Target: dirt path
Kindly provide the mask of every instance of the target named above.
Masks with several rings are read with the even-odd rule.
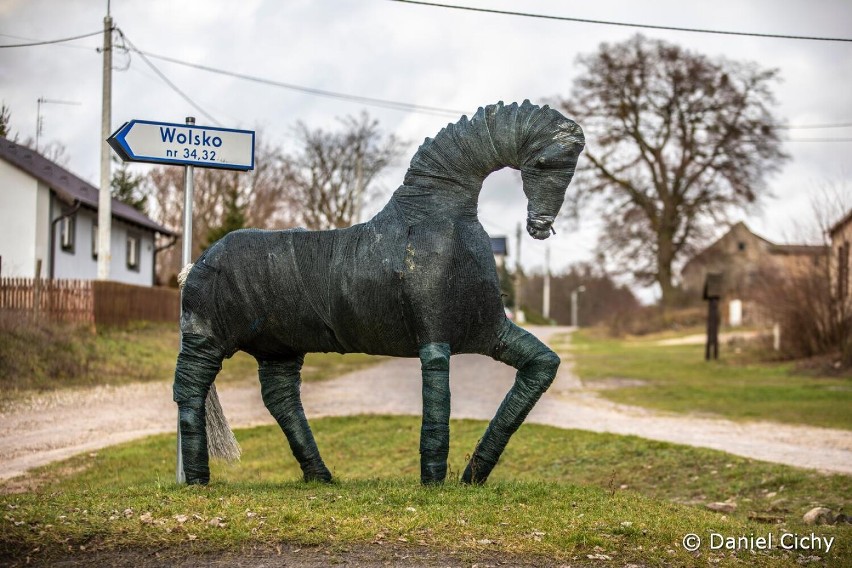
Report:
[[[571,371],[570,362],[565,361],[553,386],[531,413],[527,421],[560,427],[624,434],[727,451],[742,456],[801,467],[852,474],[852,432],[763,422],[738,423],[733,421],[662,413],[631,406],[619,405],[599,398],[593,390],[585,389]],[[28,469],[77,454],[156,433],[176,431],[176,413],[169,384],[157,383],[59,392],[14,405],[0,413],[0,480],[20,475]],[[419,360],[396,359],[331,381],[304,384],[303,399],[308,417],[367,414],[421,414]],[[514,380],[514,370],[485,356],[461,355],[451,359],[452,417],[490,420]],[[234,427],[273,423],[261,400],[257,385],[220,388],[223,408]],[[532,328],[545,341],[568,328]]]

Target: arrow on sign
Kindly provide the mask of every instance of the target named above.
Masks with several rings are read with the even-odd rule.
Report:
[[[254,152],[255,132],[252,131],[138,120],[133,120],[123,125],[106,140],[123,161],[143,162],[161,164],[186,165],[234,170],[250,170],[254,168]]]

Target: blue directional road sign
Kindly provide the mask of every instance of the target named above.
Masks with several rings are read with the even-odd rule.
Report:
[[[254,168],[254,152],[255,132],[253,131],[137,120],[132,120],[121,127],[106,140],[110,146],[125,161],[186,165],[234,170],[250,170]]]

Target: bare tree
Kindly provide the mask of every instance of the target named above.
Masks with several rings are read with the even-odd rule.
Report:
[[[847,369],[852,368],[852,315],[850,305],[837,288],[837,269],[831,245],[830,228],[852,209],[852,186],[844,182],[825,181],[810,194],[811,215],[793,222],[801,234],[812,242],[819,242],[824,248],[825,254],[814,257],[814,262],[805,262],[781,269],[770,265],[762,268],[758,282],[758,302],[766,316],[780,325],[782,354],[790,358],[805,357],[838,353],[840,367]]]
[[[292,227],[299,223],[296,211],[298,204],[287,182],[288,166],[284,152],[280,147],[264,142],[260,133],[256,153],[255,167],[245,179],[245,189],[243,193],[247,226],[267,229]]]
[[[751,64],[710,58],[669,43],[637,35],[624,43],[600,45],[598,52],[578,58],[585,72],[576,80],[570,97],[559,102],[565,111],[583,126],[588,141],[584,156],[586,167],[578,169],[577,185],[581,198],[598,195],[606,225],[600,247],[608,253],[610,260],[644,284],[659,283],[664,307],[674,300],[673,265],[692,250],[728,212],[754,202],[764,190],[763,177],[779,168],[784,159],[777,128],[778,121],[771,110],[774,100],[770,87],[778,72]]]
[[[300,121],[295,128],[300,145],[299,151],[288,156],[287,180],[293,197],[299,204],[299,218],[309,229],[326,229],[348,227],[359,220],[361,209],[367,200],[371,198],[371,184],[382,170],[392,164],[404,147],[394,135],[383,135],[376,121],[365,112],[357,118],[351,116],[340,120],[342,127],[340,131],[312,130]]]

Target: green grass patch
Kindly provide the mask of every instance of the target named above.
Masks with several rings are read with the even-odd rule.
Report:
[[[852,526],[803,527],[800,516],[815,505],[841,510],[850,499],[850,477],[818,473],[739,458],[725,453],[627,437],[525,424],[515,437],[486,486],[472,488],[453,481],[432,489],[419,486],[418,417],[359,417],[314,420],[317,441],[338,481],[332,485],[305,484],[278,428],[262,427],[236,431],[245,453],[242,464],[213,464],[213,483],[207,488],[174,485],[174,436],[160,436],[78,457],[35,472],[44,484],[29,493],[0,495],[4,515],[0,535],[0,557],[21,557],[37,549],[42,554],[144,547],[198,552],[285,543],[304,545],[391,545],[456,552],[472,560],[480,554],[510,554],[556,562],[621,566],[631,562],[652,566],[706,566],[709,562],[748,566],[793,566],[810,551],[738,552],[701,550],[697,555],[686,552],[679,543],[686,534],[739,536],[813,532],[836,540],[828,559],[838,564],[848,555]],[[456,479],[486,423],[475,421],[452,422],[451,478]],[[702,504],[713,501],[736,502],[737,510],[728,516],[706,510]]]
[[[34,392],[67,388],[125,384],[135,382],[172,381],[180,342],[177,324],[138,323],[122,328],[102,327],[96,334],[87,328],[54,324],[7,320],[0,322],[0,390],[6,399]],[[303,372],[303,381],[325,380],[378,363],[385,358],[360,354],[316,353],[307,355]],[[224,362],[218,381],[229,383],[257,380],[257,363],[250,355],[240,352]]]
[[[574,371],[588,384],[606,385],[599,395],[616,402],[672,412],[716,415],[739,420],[764,420],[852,430],[852,377],[823,377],[797,372],[791,363],[750,362],[744,357],[726,353],[722,345],[719,361],[704,361],[704,345],[661,346],[656,344],[659,337],[634,338],[622,340],[597,337],[592,332],[576,332],[568,343],[564,342],[556,347],[574,358]]]

